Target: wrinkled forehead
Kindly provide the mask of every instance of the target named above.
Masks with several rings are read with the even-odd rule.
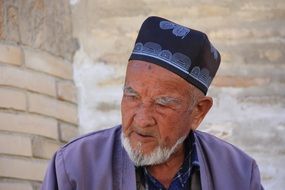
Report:
[[[185,93],[195,87],[174,73],[164,68],[154,64],[144,61],[136,60],[132,60],[128,63],[125,82],[125,85],[137,85],[141,87],[146,87],[148,86],[152,88],[157,88],[171,91],[175,90],[180,91],[185,91]],[[154,89],[152,90],[156,90],[158,89]]]
[[[128,78],[131,76],[136,76],[141,75],[139,76],[143,78],[141,79],[145,79],[148,77],[152,77],[148,79],[160,79],[163,81],[172,81],[185,82],[183,83],[188,84],[187,82],[183,81],[183,79],[174,73],[160,66],[146,61],[136,60],[132,60],[128,62],[127,70],[126,74],[126,78]]]

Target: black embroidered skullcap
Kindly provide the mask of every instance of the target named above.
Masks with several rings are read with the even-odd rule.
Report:
[[[161,66],[178,75],[201,90],[205,95],[218,69],[221,59],[219,53],[210,42],[207,35],[199,31],[182,26],[166,19],[152,16],[146,19],[143,23],[138,34],[134,48],[129,60],[140,60],[149,62]]]

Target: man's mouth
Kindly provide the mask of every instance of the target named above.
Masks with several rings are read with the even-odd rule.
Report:
[[[154,136],[151,135],[146,133],[141,132],[133,131],[131,135],[134,139],[143,143],[146,142],[150,142],[148,141],[153,140]]]

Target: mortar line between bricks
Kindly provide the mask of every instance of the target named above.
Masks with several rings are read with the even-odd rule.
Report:
[[[35,91],[28,89],[19,87],[12,85],[6,85],[0,84],[1,89],[3,87],[7,89],[14,89],[18,90],[22,92],[26,91],[28,93],[37,94],[47,97],[51,98],[57,101],[69,103],[73,105],[77,106],[78,104],[69,100],[64,99],[62,100],[57,97],[58,96],[53,96],[48,94],[36,91]]]
[[[30,102],[29,99],[27,90],[25,90],[26,106],[26,113],[28,113],[30,103],[28,102]]]
[[[7,159],[9,160],[11,159],[23,161],[34,162],[41,163],[45,163],[49,161],[49,159],[45,159],[32,157],[26,156],[17,155],[5,154],[0,154],[0,161],[3,157],[3,159]]]
[[[60,83],[68,82],[72,82],[74,84],[72,84],[75,88],[75,93],[77,93],[77,89],[75,85],[72,81],[61,81],[55,80],[55,86],[56,90],[55,88],[56,96],[58,99],[58,100],[62,100],[60,98],[59,87]],[[74,104],[78,104],[77,103],[70,100],[63,99],[63,101],[66,101]]]
[[[74,59],[70,60],[62,56],[58,55],[55,54],[49,51],[44,50],[40,48],[35,48],[30,46],[23,43],[20,43],[19,46],[23,49],[35,50],[36,52],[40,53],[44,53],[52,56],[56,58],[57,59],[61,59],[68,62],[68,64],[72,64],[73,60]]]
[[[48,76],[60,79],[61,80],[73,81],[73,75],[72,78],[66,78],[55,75],[50,74],[46,72],[42,71],[27,67],[24,67],[25,69],[35,72],[47,75]]]
[[[74,125],[79,125],[77,124],[63,120],[58,118],[47,115],[42,114],[34,112],[30,112],[29,110],[28,114],[29,113],[41,116],[49,118],[52,118],[66,123]],[[77,115],[78,117],[78,114]]]
[[[28,93],[32,93],[42,95],[47,97],[52,98],[59,101],[62,101],[60,100],[56,98],[58,97],[54,96],[40,92],[31,90],[26,88],[23,88],[12,85],[6,85],[0,84],[1,89],[3,87],[9,89],[7,88],[18,90],[23,92],[26,91]],[[65,100],[63,101],[64,103],[65,101]]]
[[[28,115],[33,115],[40,116],[46,118],[57,120],[61,122],[69,124],[74,126],[78,126],[79,125],[71,122],[70,122],[54,117],[47,115],[42,114],[34,112],[27,112],[19,110],[8,108],[0,108],[0,111],[6,113],[26,113]],[[77,115],[78,117],[78,114]]]
[[[34,183],[43,182],[41,181],[37,181],[28,179],[14,178],[15,177],[11,178],[7,177],[2,177],[1,175],[0,179],[0,183],[2,182],[6,182],[10,183],[8,182],[17,183],[23,183],[27,184]]]
[[[60,82],[65,81],[71,82],[75,85],[73,77],[71,78],[73,79],[68,79],[53,75],[49,74],[45,72],[34,69],[24,66],[10,65],[12,64],[1,62],[0,60],[0,67],[4,67],[17,68],[23,71],[29,71],[34,73],[35,74],[40,74],[46,77],[48,77],[60,80]]]
[[[60,141],[59,139],[48,137],[38,134],[27,133],[23,132],[16,131],[2,130],[0,129],[1,134],[11,135],[14,136],[12,135],[17,136],[21,136],[29,138],[32,140],[32,138],[36,136],[39,137],[49,140],[50,140],[61,143],[65,141]]]

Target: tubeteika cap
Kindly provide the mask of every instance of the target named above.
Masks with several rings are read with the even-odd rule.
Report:
[[[143,23],[138,34],[133,51],[129,59],[130,60],[141,60],[156,64],[178,75],[201,90],[205,95],[219,67],[221,59],[220,54],[210,42],[206,34],[202,32],[182,26],[166,19],[152,16],[146,19]]]

